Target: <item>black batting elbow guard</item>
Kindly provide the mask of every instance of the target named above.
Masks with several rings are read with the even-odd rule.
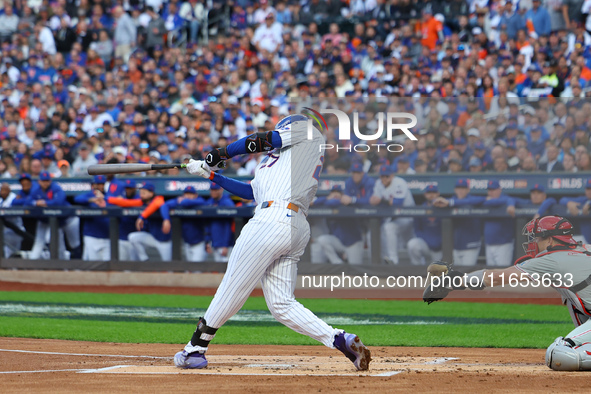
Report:
[[[249,136],[246,140],[245,144],[245,148],[248,153],[266,152],[274,149],[272,143],[272,138],[273,130],[269,131],[263,132],[258,132]]]

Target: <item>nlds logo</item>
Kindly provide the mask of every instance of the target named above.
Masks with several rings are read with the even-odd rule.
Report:
[[[409,129],[417,125],[417,119],[415,115],[410,113],[389,113],[378,112],[377,117],[378,129],[372,134],[364,134],[359,129],[359,112],[354,112],[352,125],[348,114],[342,111],[334,109],[327,109],[321,110],[321,113],[310,108],[305,107],[305,109],[311,112],[310,116],[315,120],[320,127],[328,129],[327,123],[322,114],[331,114],[337,116],[338,124],[339,140],[351,141],[351,129],[358,140],[367,141],[367,143],[342,146],[330,144],[320,144],[320,151],[331,149],[352,151],[359,152],[369,152],[374,146],[378,152],[381,147],[385,147],[389,152],[399,152],[403,151],[403,145],[392,143],[393,144],[377,143],[371,144],[368,142],[379,140],[386,130],[386,140],[390,142],[393,138],[394,131],[402,131],[410,140],[417,141],[417,139]],[[309,118],[307,127],[308,139],[313,139],[313,121]],[[407,123],[397,123],[399,119],[407,119],[411,121]]]

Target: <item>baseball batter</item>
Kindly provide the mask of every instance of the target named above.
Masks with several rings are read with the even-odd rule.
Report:
[[[311,140],[307,138],[308,118],[302,115],[291,115],[281,120],[273,131],[261,132],[243,138],[223,148],[214,149],[206,157],[205,161],[191,161],[186,168],[189,172],[212,180],[228,191],[245,199],[253,199],[258,203],[253,217],[244,227],[231,254],[223,280],[203,318],[199,320],[195,332],[183,351],[177,353],[174,358],[175,366],[183,368],[205,368],[208,363],[204,354],[219,328],[240,309],[256,285],[260,280],[269,310],[276,320],[297,332],[315,339],[328,347],[340,350],[352,361],[358,370],[367,370],[371,359],[370,353],[357,336],[332,327],[320,319],[293,298],[297,275],[297,264],[310,238],[310,228],[306,218],[309,206],[316,192],[323,159],[319,146],[325,142],[322,134],[314,127]],[[269,152],[256,168],[253,181],[249,184],[224,177],[212,171],[219,168],[223,161],[237,155],[258,152]]]
[[[526,255],[519,259],[514,266],[505,269],[481,270],[466,274],[451,270],[445,263],[437,262],[430,265],[428,270],[431,275],[447,275],[451,277],[463,277],[460,285],[428,286],[425,290],[423,297],[425,301],[430,303],[444,298],[452,290],[463,290],[467,288],[475,290],[502,285],[507,286],[511,277],[515,283],[531,281],[543,286],[548,283],[558,291],[570,312],[575,328],[564,337],[559,337],[548,348],[546,354],[546,365],[555,370],[591,370],[591,254],[588,247],[577,243],[573,238],[574,228],[568,220],[558,216],[546,216],[531,220],[524,228],[523,232],[529,239],[524,245]]]

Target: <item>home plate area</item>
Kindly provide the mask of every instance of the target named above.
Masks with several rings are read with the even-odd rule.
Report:
[[[371,363],[369,371],[355,371],[351,363],[345,358],[337,356],[247,356],[214,355],[208,356],[209,366],[204,370],[181,369],[170,365],[163,365],[163,360],[159,360],[158,365],[119,365],[91,370],[81,371],[81,373],[130,374],[185,374],[218,375],[271,376],[364,376],[383,377],[392,376],[405,372],[479,372],[483,373],[492,372],[517,372],[527,374],[545,373],[549,370],[546,366],[537,364],[496,364],[483,362],[475,363],[462,362],[460,358],[446,357],[375,357]]]

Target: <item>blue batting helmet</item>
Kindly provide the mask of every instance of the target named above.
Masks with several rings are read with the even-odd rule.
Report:
[[[289,125],[293,123],[302,121],[307,123],[308,119],[305,115],[299,114],[295,114],[297,115],[290,115],[285,117],[278,122],[275,127],[275,130],[278,130],[288,126]]]

